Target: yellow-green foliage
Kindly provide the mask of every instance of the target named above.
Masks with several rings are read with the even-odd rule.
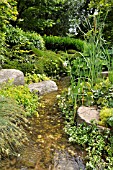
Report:
[[[105,108],[107,107],[103,108],[100,112],[100,118],[99,125],[106,126],[107,126],[107,119],[112,116],[113,116],[113,108]]]
[[[33,73],[35,74],[26,73],[25,82],[28,84],[33,83],[37,83],[44,80],[49,80],[49,78],[44,74],[37,74]]]
[[[27,127],[27,120],[24,116],[24,111],[22,107],[18,105],[17,105],[15,101],[9,98],[1,97],[0,98],[0,157],[5,157],[11,155],[17,155],[17,154],[19,151],[21,146],[28,140],[25,132],[24,127]]]
[[[24,107],[26,114],[26,115],[31,116],[29,115],[36,114],[37,116],[36,108],[37,110],[38,104],[38,96],[35,94],[30,92],[28,86],[26,85],[24,86],[20,85],[22,86],[17,86],[11,85],[9,82],[8,84],[4,84],[0,90],[0,95],[2,96],[9,97],[15,100],[16,100],[17,104],[22,105]]]

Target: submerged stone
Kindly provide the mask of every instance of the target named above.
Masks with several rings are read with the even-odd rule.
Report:
[[[58,151],[55,153],[54,160],[54,166],[52,170],[85,170],[85,167],[81,158],[79,157],[75,158],[75,157],[70,155],[67,151]]]

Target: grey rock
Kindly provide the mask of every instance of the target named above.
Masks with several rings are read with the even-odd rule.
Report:
[[[28,168],[26,167],[21,167],[21,169],[19,170],[28,170]]]
[[[83,106],[79,107],[77,112],[78,116],[78,123],[83,123],[84,122],[88,124],[89,125],[93,124],[92,123],[91,121],[95,120],[94,121],[96,124],[97,122],[97,126],[100,131],[102,131],[106,129],[107,130],[108,129],[110,129],[102,126],[100,126],[98,125],[99,118],[99,114],[100,114],[98,110],[94,107],[88,107]]]
[[[12,80],[12,83],[16,85],[24,85],[24,76],[23,72],[19,71],[21,70],[11,69],[1,69],[0,72],[0,84],[4,83],[5,82],[9,82],[7,81]]]
[[[78,114],[79,119],[82,120],[82,121],[87,123],[90,124],[92,120],[98,121],[99,119],[99,111],[98,111],[93,107],[88,107],[83,106],[79,107],[77,112]]]
[[[57,91],[58,89],[58,88],[55,82],[51,80],[45,80],[47,81],[43,81],[38,83],[33,83],[28,86],[31,92],[36,92],[36,94],[43,95],[47,93],[54,92],[52,91]]]
[[[79,167],[80,170],[85,170],[85,165],[84,165],[82,160],[80,156],[79,156],[75,158],[76,162],[78,163]]]
[[[67,151],[61,152],[63,151],[58,151],[55,153],[54,160],[54,166],[52,170],[85,170],[85,167],[81,159],[79,158],[80,159],[73,157],[75,156],[71,156]]]

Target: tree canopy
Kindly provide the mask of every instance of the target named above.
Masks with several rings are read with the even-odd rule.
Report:
[[[79,36],[81,37],[81,30],[87,32],[89,28],[85,21],[89,20],[92,24],[93,21],[90,16],[94,14],[95,10],[97,10],[99,14],[100,19],[103,20],[106,16],[105,24],[105,28],[103,33],[109,33],[109,40],[111,37],[112,39],[112,15],[111,15],[113,10],[112,6],[113,4],[113,0],[79,0],[81,1],[73,0],[28,0],[30,1],[24,0],[1,0],[0,5],[0,17],[1,21],[0,24],[1,25],[0,34],[2,34],[2,42],[3,44],[5,33],[4,35],[4,30],[7,24],[10,24],[15,27],[17,26],[21,27],[24,31],[34,31],[42,35],[46,34],[47,35],[55,35],[66,36],[69,31],[70,28],[75,29],[75,30],[74,34],[77,30]],[[111,30],[111,33],[108,32]]]

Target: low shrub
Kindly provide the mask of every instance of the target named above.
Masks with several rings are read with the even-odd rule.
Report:
[[[30,62],[29,63],[29,59],[27,62],[22,62],[17,60],[19,59],[12,59],[14,60],[7,59],[2,66],[3,69],[17,69],[23,72],[25,76],[26,73],[32,73],[33,71],[34,69],[35,71],[35,67],[34,63]]]
[[[66,67],[63,67],[63,62],[66,60],[64,59],[68,56],[57,54],[55,52],[47,50],[40,50],[36,48],[32,48],[32,51],[30,52],[25,51],[21,50],[15,52],[13,51],[12,57],[8,56],[6,61],[3,63],[2,68],[7,68],[11,69],[13,68],[21,70],[24,74],[29,73],[31,73],[32,75],[33,72],[37,74],[46,74],[48,76],[55,76],[64,73],[66,73],[67,69]]]
[[[71,49],[76,50],[82,52],[84,51],[84,47],[85,41],[79,39],[69,38],[71,37],[66,37],[50,36],[44,36],[45,45],[48,50],[58,51],[62,50],[60,51],[65,51]]]
[[[30,116],[34,114],[35,115],[39,114],[37,113],[38,103],[38,96],[35,94],[30,92],[30,91],[27,85],[23,86],[22,85],[20,86],[11,85],[10,81],[9,83],[6,84],[6,83],[2,85],[2,88],[0,90],[0,95],[5,97],[9,97],[15,100],[16,100],[16,102],[17,104],[22,106],[23,107],[25,111],[25,115]]]
[[[0,97],[0,158],[1,158],[14,155],[17,156],[18,156],[18,152],[19,152],[23,144],[25,144],[28,140],[25,131],[25,129],[27,126],[28,121],[27,120],[24,115],[25,115],[24,111],[15,101],[10,98]]]
[[[22,49],[26,50],[27,48],[28,50],[32,48],[33,47],[40,49],[44,49],[44,42],[42,37],[38,34],[34,32],[25,32],[21,29],[17,27],[17,28],[11,26],[7,26],[9,27],[6,30],[6,42],[9,46],[11,48],[13,47],[14,49],[14,46],[19,47],[19,45]]]
[[[48,76],[54,76],[61,75],[61,74],[66,72],[67,71],[66,68],[63,67],[63,62],[65,61],[65,57],[60,55],[61,54],[56,54],[56,53],[52,51],[46,50],[45,51],[39,50],[35,48],[34,50],[33,48],[33,50],[37,57],[37,61],[35,63],[35,72],[41,74],[46,74]]]
[[[34,58],[35,54],[33,53],[32,48],[45,49],[45,47],[43,39],[40,35],[34,32],[25,32],[19,28],[15,28],[11,26],[9,26],[6,30],[6,42],[5,42],[7,47],[6,51],[4,53],[4,62],[1,63],[2,68],[13,68],[18,69],[24,72],[24,75],[27,72],[32,72],[33,69],[35,69],[34,62]]]

